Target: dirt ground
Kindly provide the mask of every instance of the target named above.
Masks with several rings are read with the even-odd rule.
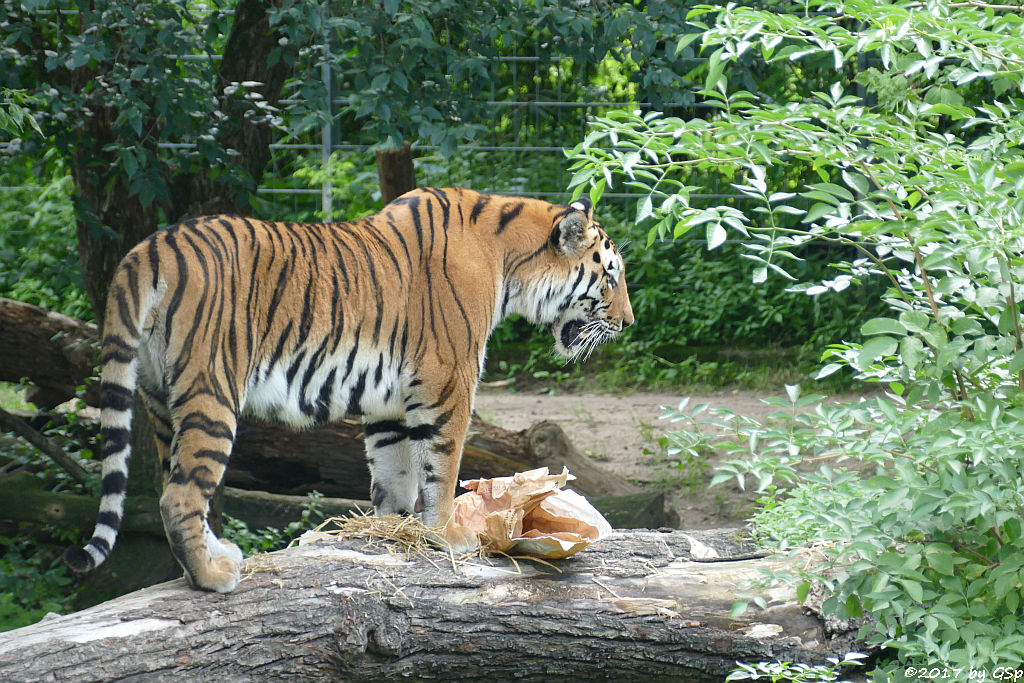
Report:
[[[608,394],[542,394],[482,388],[477,396],[476,409],[482,418],[507,429],[524,429],[541,420],[551,420],[559,424],[581,452],[593,458],[599,465],[624,476],[642,486],[665,491],[667,506],[678,515],[680,529],[706,529],[742,526],[756,496],[730,482],[708,489],[717,459],[710,457],[699,460],[685,459],[681,462],[669,458],[659,440],[673,426],[670,421],[658,419],[663,413],[662,406],[676,407],[683,395],[658,393]],[[761,401],[767,394],[741,390],[727,390],[719,393],[690,396],[690,408],[704,402],[712,408],[722,407],[763,420],[779,409]]]
[[[552,420],[560,425],[580,451],[592,458],[601,466],[618,473],[646,488],[654,488],[665,491],[667,507],[678,515],[680,529],[708,529],[743,526],[758,495],[738,488],[734,482],[727,482],[710,489],[708,485],[721,456],[709,456],[698,459],[685,458],[680,461],[669,458],[659,440],[666,431],[679,426],[661,418],[663,406],[676,407],[685,394],[645,393],[600,394],[572,393],[540,394],[482,387],[477,396],[476,409],[482,418],[507,429],[524,429],[541,420]],[[781,390],[776,394],[736,389],[701,395],[690,395],[689,410],[701,403],[757,418],[761,423],[780,409],[762,401],[767,396],[785,397]],[[855,400],[857,396],[835,396],[834,400]]]

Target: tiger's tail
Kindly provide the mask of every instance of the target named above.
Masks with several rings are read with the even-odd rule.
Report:
[[[101,347],[102,361],[100,393],[101,423],[102,491],[98,517],[91,539],[84,547],[70,546],[64,554],[65,561],[74,572],[90,572],[107,559],[114,546],[122,519],[126,492],[134,395],[137,379],[138,353],[143,323],[156,303],[156,291],[139,285],[138,260],[125,259],[114,277],[108,298],[104,334]]]

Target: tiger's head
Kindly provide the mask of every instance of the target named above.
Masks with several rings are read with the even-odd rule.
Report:
[[[550,328],[554,338],[556,352],[570,360],[586,359],[597,346],[635,323],[627,290],[623,259],[612,241],[594,220],[592,203],[585,197],[572,203],[553,229],[549,239],[558,271],[565,277],[561,282],[550,283],[549,312]]]

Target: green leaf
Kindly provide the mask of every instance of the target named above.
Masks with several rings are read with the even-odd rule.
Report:
[[[865,370],[873,363],[876,358],[891,355],[896,351],[898,344],[896,340],[890,337],[884,336],[880,336],[867,341],[862,347],[857,357],[856,363],[856,367],[861,370]]]
[[[920,365],[924,355],[924,344],[920,338],[911,336],[912,337],[905,337],[900,340],[900,355],[903,362],[909,369],[914,370]]]
[[[720,223],[709,223],[706,227],[707,250],[713,250],[725,242],[727,238],[727,232],[724,226]]]
[[[1003,168],[1003,171],[1005,175],[1011,178],[1018,179],[1024,177],[1024,161],[1017,161],[1006,164]]]
[[[829,363],[822,367],[815,373],[811,377],[816,380],[824,378],[833,374],[844,367],[843,365],[835,363]]]
[[[874,318],[865,322],[861,327],[861,333],[866,336],[882,334],[888,334],[901,336],[906,334],[906,328],[899,322],[890,318]]]
[[[732,618],[736,618],[740,616],[745,613],[748,607],[749,602],[745,600],[740,600],[735,602],[734,602],[730,610],[729,615]]]
[[[593,205],[597,205],[603,195],[606,185],[606,179],[602,177],[595,183],[591,187],[589,191],[589,197]]]
[[[827,215],[829,215],[835,210],[835,206],[822,202],[814,203],[801,222],[805,223],[812,223]]]
[[[712,54],[708,60],[708,72],[705,81],[705,89],[711,91],[718,89],[721,85],[724,91],[725,78],[723,74],[725,65],[722,59],[723,49],[721,48]]]
[[[907,579],[903,579],[899,581],[909,597],[916,602],[923,602],[923,590],[922,585],[918,582]]]
[[[1008,365],[1007,369],[1012,373],[1017,373],[1024,369],[1024,349],[1016,352]]]
[[[927,332],[931,319],[929,315],[922,311],[913,310],[900,312],[899,321],[908,332],[915,333],[923,333]]]
[[[851,594],[847,599],[845,603],[845,609],[847,616],[854,618],[858,618],[864,615],[860,600],[857,595]]]

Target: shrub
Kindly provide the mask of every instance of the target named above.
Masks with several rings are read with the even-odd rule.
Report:
[[[781,541],[803,542],[809,528],[825,541],[826,565],[795,575],[800,596],[818,581],[829,594],[823,608],[844,618],[872,612],[863,635],[903,663],[930,663],[966,671],[1024,658],[1024,487],[1020,475],[1024,438],[1024,257],[1024,153],[1024,103],[1013,95],[1024,90],[1024,17],[1003,7],[979,4],[810,0],[804,13],[782,14],[735,6],[694,8],[689,18],[696,23],[711,17],[699,38],[710,57],[704,94],[717,110],[711,117],[687,121],[659,115],[625,112],[599,120],[575,152],[577,193],[589,185],[594,197],[616,177],[648,193],[638,206],[638,219],[650,219],[654,235],[678,235],[699,227],[713,248],[732,235],[744,243],[755,283],[766,283],[771,272],[790,280],[798,296],[816,296],[870,280],[883,282],[886,313],[863,322],[860,341],[838,340],[826,350],[818,378],[842,371],[889,389],[881,396],[837,407],[811,400],[780,425],[738,416],[730,418],[734,436],[708,437],[690,430],[679,437],[690,445],[702,440],[738,455],[715,478],[754,479],[761,491],[780,484],[792,487],[790,495],[769,496],[761,530]],[[729,64],[752,50],[770,62],[796,62],[809,55],[829,56],[837,69],[835,84],[811,97],[776,102],[729,87]],[[743,207],[694,205],[683,168],[725,172],[750,202]],[[839,263],[834,277],[818,282],[797,282],[794,267],[802,244],[824,240],[855,250],[857,255]],[[873,97],[872,105],[855,96],[844,69],[865,53],[876,56],[880,67],[859,80]],[[798,192],[775,185],[773,167],[792,162],[814,169],[814,177]],[[881,679],[897,668],[891,661],[875,671]]]

